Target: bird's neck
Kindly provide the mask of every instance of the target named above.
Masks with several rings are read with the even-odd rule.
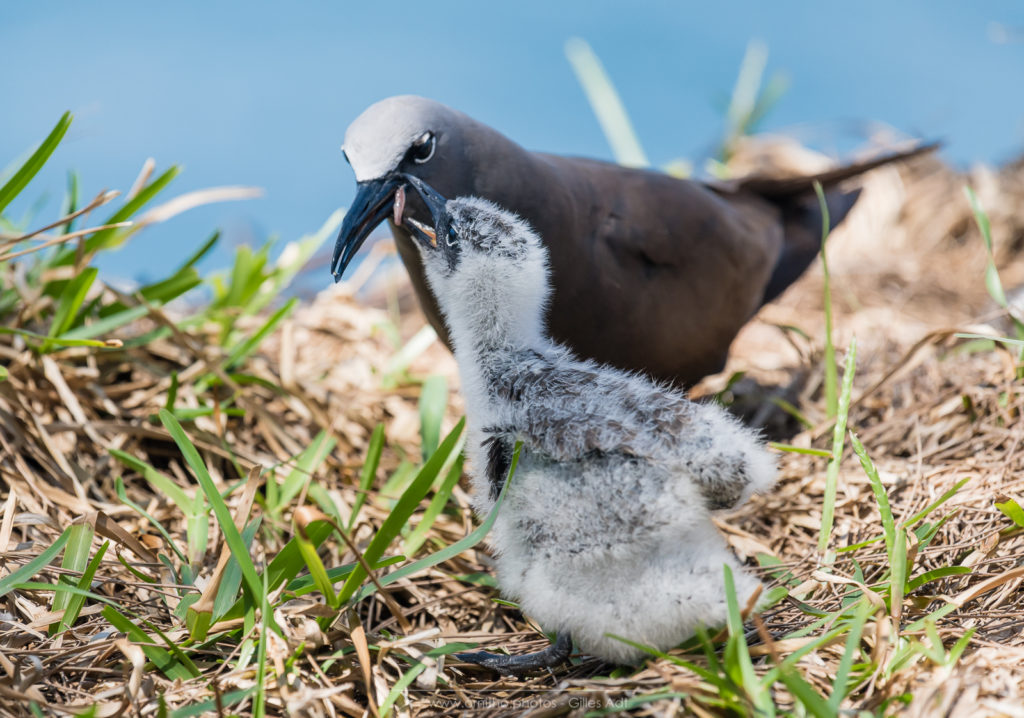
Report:
[[[525,310],[522,306],[481,304],[468,311],[445,312],[456,355],[482,363],[517,351],[540,348],[547,343],[540,310],[533,311]]]
[[[491,389],[495,376],[504,372],[509,362],[525,353],[545,353],[553,345],[545,335],[540,306],[530,311],[509,303],[479,303],[469,311],[446,311],[447,322],[459,370],[468,412],[482,414],[493,409],[494,396]]]

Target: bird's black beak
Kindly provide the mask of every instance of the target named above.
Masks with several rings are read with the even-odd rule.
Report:
[[[404,223],[421,243],[442,251],[452,268],[457,264],[459,249],[458,243],[451,228],[451,218],[446,209],[447,199],[418,177],[410,174],[402,174],[402,178],[417,191],[430,213],[434,224],[433,228],[428,227],[410,217],[406,218]]]
[[[335,281],[339,281],[342,275],[356,253],[369,235],[388,215],[392,210],[395,191],[403,181],[396,174],[390,174],[381,178],[358,183],[358,192],[345,217],[336,242],[331,264],[331,268]]]

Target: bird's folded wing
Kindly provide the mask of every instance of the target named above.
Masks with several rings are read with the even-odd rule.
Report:
[[[774,481],[774,463],[762,446],[756,433],[744,427],[719,407],[682,401],[660,406],[648,406],[632,411],[616,411],[603,415],[584,416],[574,411],[572,402],[528,403],[520,405],[516,421],[506,427],[491,427],[487,433],[523,443],[524,449],[559,462],[594,460],[601,455],[612,455],[645,461],[676,471],[692,480],[709,509],[731,508],[742,503],[753,493],[767,490]]]

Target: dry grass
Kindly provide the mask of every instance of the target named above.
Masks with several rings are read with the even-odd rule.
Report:
[[[829,240],[839,348],[856,334],[860,350],[849,423],[876,462],[897,519],[911,517],[965,477],[971,480],[929,520],[952,514],[916,558],[916,572],[954,565],[971,567],[971,574],[944,577],[909,594],[900,609],[875,612],[865,624],[861,646],[874,665],[843,707],[918,715],[1022,715],[1024,677],[1024,602],[1021,534],[994,503],[1021,494],[1023,397],[1014,357],[997,348],[967,351],[952,330],[999,320],[983,287],[984,254],[961,190],[964,178],[928,157],[902,173],[890,168],[873,174],[853,218]],[[140,346],[104,351],[66,349],[42,359],[10,336],[0,335],[0,355],[9,375],[0,390],[0,577],[12,572],[53,543],[66,525],[84,519],[113,544],[97,572],[91,589],[183,645],[188,633],[174,611],[182,596],[156,552],[169,553],[151,523],[118,499],[114,479],[122,475],[129,496],[180,540],[186,530],[181,512],[136,473],[111,458],[110,449],[123,450],[190,486],[189,469],[155,413],[167,404],[172,372],[179,376],[178,407],[200,407],[189,380],[219,369],[210,326]],[[577,715],[600,710],[648,715],[711,714],[708,683],[667,659],[653,659],[637,670],[614,670],[590,658],[529,681],[504,680],[424,653],[460,641],[525,652],[547,641],[515,608],[497,602],[486,551],[470,550],[419,575],[401,580],[339,615],[326,631],[314,619],[324,612],[318,593],[281,602],[273,614],[285,635],[267,635],[267,708],[270,713],[319,716],[375,714],[412,664],[426,666],[395,695],[394,712],[410,715]],[[356,503],[359,471],[373,425],[386,422],[388,445],[353,538],[362,548],[391,510],[381,484],[407,456],[419,457],[418,384],[405,382],[385,390],[380,379],[395,351],[380,329],[390,313],[357,303],[345,286],[326,291],[283,323],[244,371],[266,382],[241,384],[227,376],[217,391],[245,411],[239,416],[219,412],[196,418],[188,431],[221,488],[245,478],[253,465],[282,473],[322,429],[339,442],[311,479],[326,488],[343,515]],[[190,653],[202,676],[178,681],[145,667],[145,657],[100,615],[101,604],[89,601],[73,629],[50,637],[52,592],[16,589],[0,598],[0,713],[11,715],[76,712],[158,714],[160,695],[172,711],[226,695],[224,713],[249,713],[253,698],[229,695],[254,686],[256,666],[233,669],[242,636],[225,634]],[[881,543],[838,554],[827,572],[817,549],[827,459],[784,453],[778,490],[721,519],[721,527],[740,556],[774,555],[790,575],[791,595],[747,627],[755,667],[760,674],[809,640],[790,635],[814,622],[808,611],[834,612],[850,594],[845,576],[873,584],[888,567]],[[726,374],[707,380],[695,393],[717,392],[733,371],[747,372],[746,386],[781,386],[813,426],[787,439],[795,445],[829,448],[831,435],[821,395],[821,277],[814,271],[743,331]],[[1024,167],[971,177],[992,217],[998,257],[1008,287],[1024,276],[1024,262],[1017,261],[1024,222],[1013,215],[1024,199]],[[879,510],[867,477],[851,455],[842,460],[832,549],[880,536]],[[892,661],[908,638],[930,643],[917,618],[953,602],[957,608],[936,623],[945,648],[974,628],[964,657],[946,667],[918,655],[897,667]],[[473,528],[467,495],[457,487],[420,554],[454,543]],[[800,658],[801,675],[828,696],[845,649],[842,637]],[[252,552],[257,565],[275,555],[292,532],[288,514],[263,513],[263,526]],[[441,373],[457,384],[453,359],[436,343],[411,364],[410,375]],[[376,293],[376,305],[409,308],[408,288],[385,280]],[[198,574],[208,580],[223,549],[215,521]],[[328,541],[319,551],[327,567],[353,561],[342,541]],[[411,336],[421,322],[412,310],[400,316],[401,334]],[[460,412],[456,393],[444,425],[451,428]],[[774,700],[784,710],[793,701],[778,684]],[[53,580],[61,571],[55,562],[34,580]],[[245,501],[238,490],[227,501],[234,510]],[[810,340],[775,325],[799,326]],[[686,658],[705,666],[701,652]]]

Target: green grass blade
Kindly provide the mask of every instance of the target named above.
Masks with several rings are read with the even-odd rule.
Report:
[[[102,614],[105,620],[120,632],[125,633],[130,640],[140,645],[147,658],[170,680],[181,680],[185,681],[199,676],[200,672],[189,660],[187,664],[181,662],[171,652],[160,646],[144,631],[112,606],[108,605],[103,608]]]
[[[270,562],[265,572],[267,576],[267,584],[269,591],[273,592],[285,582],[291,582],[306,566],[298,545],[298,537],[293,537],[278,553]],[[307,526],[307,537],[315,546],[319,546],[331,534],[332,528],[328,522],[316,521]],[[242,617],[245,610],[244,599],[237,599],[231,609],[222,616],[223,619]]]
[[[219,240],[221,235],[220,230],[217,230],[191,255],[179,269],[179,272],[193,267],[212,250]]]
[[[951,488],[944,493],[935,501],[927,506],[919,512],[915,514],[905,521],[905,525],[911,526],[921,519],[930,514],[954,496],[970,479],[970,476],[959,481]]]
[[[52,338],[25,330],[0,326],[0,334],[12,334],[20,336],[28,340],[29,345],[35,348],[43,348],[49,350],[55,347],[82,347],[109,348],[113,346],[104,341],[90,340],[67,339],[62,337]]]
[[[108,315],[88,324],[83,324],[61,334],[57,340],[65,343],[69,341],[90,339],[107,334],[121,327],[136,321],[150,314],[150,308],[145,306],[131,307]]]
[[[27,581],[48,565],[64,547],[71,535],[71,527],[67,527],[54,543],[25,565],[0,579],[0,598],[15,589],[16,585]]]
[[[780,678],[798,703],[803,706],[806,711],[817,718],[834,718],[838,714],[831,709],[829,705],[813,686],[803,679],[795,668],[788,667],[780,671]]]
[[[158,495],[163,495],[170,499],[184,514],[191,515],[194,502],[176,482],[147,463],[123,451],[116,449],[110,449],[108,453],[120,462],[139,473],[146,481],[152,485]]]
[[[224,363],[224,368],[229,371],[235,368],[256,349],[260,344],[295,308],[298,304],[298,298],[293,297],[275,312],[271,316],[253,335],[241,341],[231,350],[227,359]]]
[[[870,481],[872,490],[879,508],[887,552],[891,557],[894,545],[896,528],[887,493],[876,468],[873,462],[867,453],[862,443],[854,432],[850,430],[849,435],[852,447],[859,460],[864,471]]]
[[[135,213],[149,202],[171,182],[181,170],[178,166],[172,166],[141,190],[105,221],[105,225],[115,224],[130,219]],[[85,254],[91,254],[101,249],[108,249],[120,245],[128,235],[118,228],[109,228],[95,233],[85,242]]]
[[[314,472],[325,460],[337,443],[335,439],[329,436],[322,430],[314,439],[310,445],[294,459],[295,466],[283,482],[280,488],[277,502],[272,511],[279,512],[284,509],[311,479]]]
[[[975,192],[969,185],[964,185],[964,191],[985,245],[988,260],[985,275],[985,285],[992,299],[1001,307],[1006,308],[1008,304],[995,262],[990,221]]]
[[[58,300],[56,309],[50,326],[49,337],[53,338],[63,334],[69,329],[76,317],[88,291],[91,287],[98,274],[98,269],[94,267],[88,267],[66,283]]]
[[[391,709],[395,702],[402,693],[427,666],[423,661],[416,661],[395,683],[385,700],[380,704],[379,711],[381,718],[385,718],[390,715]],[[466,650],[468,644],[454,643],[437,647],[425,653],[425,657],[434,658]]]
[[[955,603],[951,602],[945,604],[935,611],[920,618],[904,627],[903,634],[910,634],[921,630],[929,620],[933,621],[937,621],[952,612],[959,610],[959,608]]]
[[[89,556],[95,532],[91,525],[83,521],[69,527],[69,538],[62,557],[61,567],[66,571],[84,575],[89,564]],[[65,592],[56,592],[51,603],[51,611],[55,613],[65,611],[68,607],[72,596]],[[49,634],[52,636],[64,627],[61,620],[49,626]],[[63,582],[75,583],[63,575],[60,579]]]
[[[55,584],[43,582],[31,581],[17,583],[14,588],[18,590],[33,591],[45,591],[62,592],[67,593],[73,596],[79,596],[85,599],[92,600],[114,606],[118,606],[118,601],[100,594],[84,589],[77,585],[66,583],[59,583]]]
[[[822,217],[822,234],[820,254],[823,271],[823,300],[825,319],[824,378],[824,383],[827,413],[830,418],[835,417],[838,410],[838,384],[837,369],[833,339],[833,318],[830,282],[830,274],[827,259],[826,245],[830,229],[830,220],[828,207],[824,191],[820,183],[815,180],[814,188],[818,198],[819,206]]]
[[[970,628],[965,633],[950,649],[948,653],[948,665],[952,665],[958,662],[963,653],[977,629],[975,628]]]
[[[775,106],[789,88],[789,78],[783,74],[774,74],[765,85],[757,100],[756,104],[749,116],[746,126],[746,130],[748,134],[755,131],[762,120]]]
[[[185,564],[188,560],[167,531],[162,523],[152,516],[147,511],[130,499],[128,498],[128,494],[125,490],[125,484],[124,479],[119,476],[114,479],[114,488],[123,504],[131,509],[151,523],[164,539],[181,561]]]
[[[965,566],[947,566],[937,568],[923,573],[911,580],[907,584],[907,593],[911,592],[930,582],[944,578],[957,575],[964,575],[972,573],[972,568]]]
[[[317,590],[315,579],[310,575],[305,575],[297,578],[288,583],[285,591],[295,596],[301,596]],[[333,585],[345,579],[358,564],[351,563],[327,569],[327,575]],[[401,554],[382,559],[371,566],[374,570],[388,567],[404,561],[405,557]]]
[[[130,306],[120,301],[111,303],[103,308],[100,313],[101,319],[128,310],[138,311],[140,309],[145,309],[147,304],[156,307],[169,303],[202,283],[202,278],[194,268],[179,269],[175,274],[144,286],[134,291],[131,295],[141,299],[140,303]]]
[[[1018,339],[1007,337],[970,333],[959,332],[953,335],[957,338],[981,340],[989,342],[996,342],[1017,348],[1024,347],[1024,339]]]
[[[821,530],[819,536],[819,552],[824,553],[827,548],[833,525],[839,470],[842,457],[856,361],[856,339],[852,338],[848,351],[843,380],[843,388],[839,400],[833,437],[832,457],[829,461],[826,471],[826,484],[823,501]]]
[[[189,267],[182,270],[169,277],[147,285],[139,289],[138,292],[148,303],[161,305],[170,302],[184,294],[202,283],[202,279],[194,268]]]
[[[267,280],[259,284],[257,293],[246,303],[245,312],[250,315],[259,312],[288,288],[294,278],[327,240],[335,237],[344,217],[344,212],[339,209],[332,213],[320,228],[313,235],[305,235],[298,240],[290,242],[283,248],[269,273]]]
[[[197,491],[193,505],[186,513],[186,534],[188,549],[189,564],[194,567],[200,564],[208,549],[209,525],[207,507],[202,491]]]
[[[227,307],[237,307],[245,309],[252,298],[257,292],[267,277],[264,271],[268,258],[268,247],[266,245],[255,251],[245,246],[239,247],[236,253],[236,260],[232,268],[226,303]]]
[[[294,523],[294,534],[298,542],[298,547],[312,579],[317,589],[325,598],[327,605],[332,608],[338,607],[337,595],[333,588],[333,583],[317,552],[317,547],[307,537],[302,526]]]
[[[259,642],[256,681],[256,694],[253,709],[253,718],[261,718],[265,715],[266,693],[266,677],[268,646],[270,639],[270,631],[280,632],[272,618],[272,611],[268,601],[267,573],[263,573],[263,583],[259,592],[261,617],[262,622]]]
[[[379,560],[388,546],[398,535],[429,490],[441,470],[453,452],[465,425],[465,419],[461,419],[441,444],[430,460],[426,462],[413,481],[403,494],[381,526],[367,548],[364,555],[366,561],[371,564]],[[360,566],[353,571],[339,593],[339,605],[348,601],[367,577],[364,569]]]
[[[586,41],[575,37],[566,42],[565,53],[598,121],[618,163],[628,167],[647,167],[651,164],[641,146],[623,103],[600,60]]]
[[[725,661],[727,673],[738,674],[740,680],[733,679],[745,689],[755,709],[761,714],[769,715],[773,713],[773,703],[770,692],[759,681],[753,666],[743,630],[743,623],[731,568],[727,565],[723,565],[725,594],[727,607],[727,628],[729,636]]]
[[[379,579],[378,583],[383,587],[437,565],[475,546],[484,540],[496,520],[500,508],[505,498],[518,464],[521,451],[521,443],[517,442],[505,483],[491,511],[479,527],[462,539],[431,555],[407,565]],[[353,602],[359,602],[376,591],[376,585],[371,584],[363,587],[355,597]]]
[[[849,625],[849,631],[842,656],[833,681],[833,690],[828,700],[827,706],[832,716],[838,715],[841,703],[848,693],[848,679],[855,659],[859,651],[860,640],[864,626],[873,611],[871,603],[862,598],[853,621]]]
[[[223,694],[216,699],[211,699],[203,702],[186,705],[171,712],[168,718],[193,718],[197,716],[214,714],[223,708],[227,708],[243,701],[256,692],[256,685],[248,688]]]
[[[236,601],[243,577],[237,561],[232,557],[227,564],[215,599],[211,616],[212,621],[219,621],[223,615],[227,613]],[[246,525],[242,533],[242,539],[246,546],[251,548],[257,531],[261,523],[261,518],[257,517]]]
[[[605,635],[646,653],[652,656],[666,660],[678,666],[685,668],[717,688],[723,693],[734,690],[734,686],[724,677],[720,666],[709,669],[656,649],[651,646],[636,642],[621,636],[611,633],[606,633]]]
[[[829,458],[834,454],[829,450],[818,449],[807,447],[801,447],[774,442],[769,442],[769,447],[782,452],[816,456],[820,457]]]
[[[311,482],[308,488],[308,496],[324,513],[331,517],[338,526],[345,526],[341,514],[333,500],[323,485],[316,482]]]
[[[767,46],[762,42],[755,40],[748,43],[740,68],[730,101],[726,110],[726,132],[717,158],[723,163],[728,162],[734,153],[738,139],[754,132],[758,124],[778,101],[788,88],[788,81],[783,75],[775,74],[762,89],[763,76],[768,57]]]
[[[809,419],[794,405],[780,397],[770,397],[770,401],[781,409],[803,426],[808,429],[814,429],[814,423]]]
[[[159,410],[160,419],[175,441],[200,485],[215,514],[226,543],[241,568],[245,583],[256,601],[263,601],[262,590],[263,584],[228,508],[216,487],[198,452],[174,416],[164,408]],[[272,617],[267,617],[271,625],[275,625]]]
[[[418,467],[409,461],[403,460],[387,479],[381,487],[379,491],[379,498],[391,506],[397,501],[394,497],[399,497],[409,486],[415,480],[419,470],[423,467]]]
[[[371,435],[365,461],[360,475],[359,487],[346,528],[351,532],[360,510],[365,502],[367,494],[374,480],[382,452],[384,440],[384,424],[377,424]]]
[[[384,388],[393,388],[404,374],[411,363],[431,346],[437,339],[437,335],[431,326],[427,325],[419,330],[403,345],[391,357],[387,362],[382,372],[381,383]]]
[[[781,662],[780,667],[794,666],[806,656],[816,651],[830,642],[836,637],[846,633],[848,629],[846,625],[841,625],[818,636],[791,653]],[[786,638],[805,636],[826,625],[834,623],[837,617],[837,613],[822,613],[821,618],[784,637]]]
[[[906,588],[909,571],[907,551],[907,532],[902,527],[895,533],[893,548],[890,554],[890,614],[897,619],[895,629],[899,630],[898,620],[902,615],[902,606]]]
[[[438,447],[441,435],[441,426],[448,403],[448,387],[446,378],[441,375],[431,375],[423,383],[418,405],[420,420],[421,448],[422,461],[426,462]]]
[[[65,217],[75,213],[78,209],[80,205],[80,186],[78,173],[73,170],[69,170],[67,174],[67,187],[60,211],[60,216]],[[74,229],[76,223],[76,219],[72,219],[60,226],[60,233],[71,233]]]
[[[0,189],[0,214],[20,193],[45,164],[62,140],[72,120],[71,112],[65,112],[48,135],[26,161]]]
[[[922,519],[930,514],[954,496],[971,478],[967,477],[958,482],[937,499],[926,507],[903,522],[904,526],[912,526]],[[884,540],[884,535],[879,535],[867,540],[837,549],[837,553],[854,551],[876,542]],[[929,533],[930,535],[919,537],[922,543],[922,549],[926,542],[940,526],[952,516],[945,516]]]
[[[170,375],[170,384],[168,388],[164,408],[170,411],[173,411],[177,400],[177,395],[179,387],[179,375],[177,371],[172,371]]]
[[[86,595],[77,593],[73,594],[65,592],[69,597],[64,615],[60,622],[58,632],[72,626],[78,618],[85,603]],[[109,540],[105,541],[89,563],[78,583],[77,588],[84,592],[88,589],[110,544]]]
[[[960,513],[959,508],[945,515],[938,521],[933,524],[929,522],[925,522],[913,529],[914,533],[917,537],[919,542],[918,551],[925,549],[934,539],[940,529],[950,520],[955,517]]]
[[[995,502],[996,508],[1014,523],[1017,527],[1024,528],[1024,510],[1016,500],[1011,498],[1004,502]]]
[[[291,581],[305,567],[298,545],[298,539],[293,537],[269,564],[266,571],[268,578],[269,591],[273,591],[285,581]],[[317,521],[310,524],[307,528],[307,537],[315,546],[319,546],[331,533],[332,528],[329,523]]]
[[[430,529],[450,498],[452,492],[462,473],[465,458],[460,454],[456,459],[438,490],[432,498],[419,523],[404,541],[402,553],[410,557],[416,553],[426,540]]]

